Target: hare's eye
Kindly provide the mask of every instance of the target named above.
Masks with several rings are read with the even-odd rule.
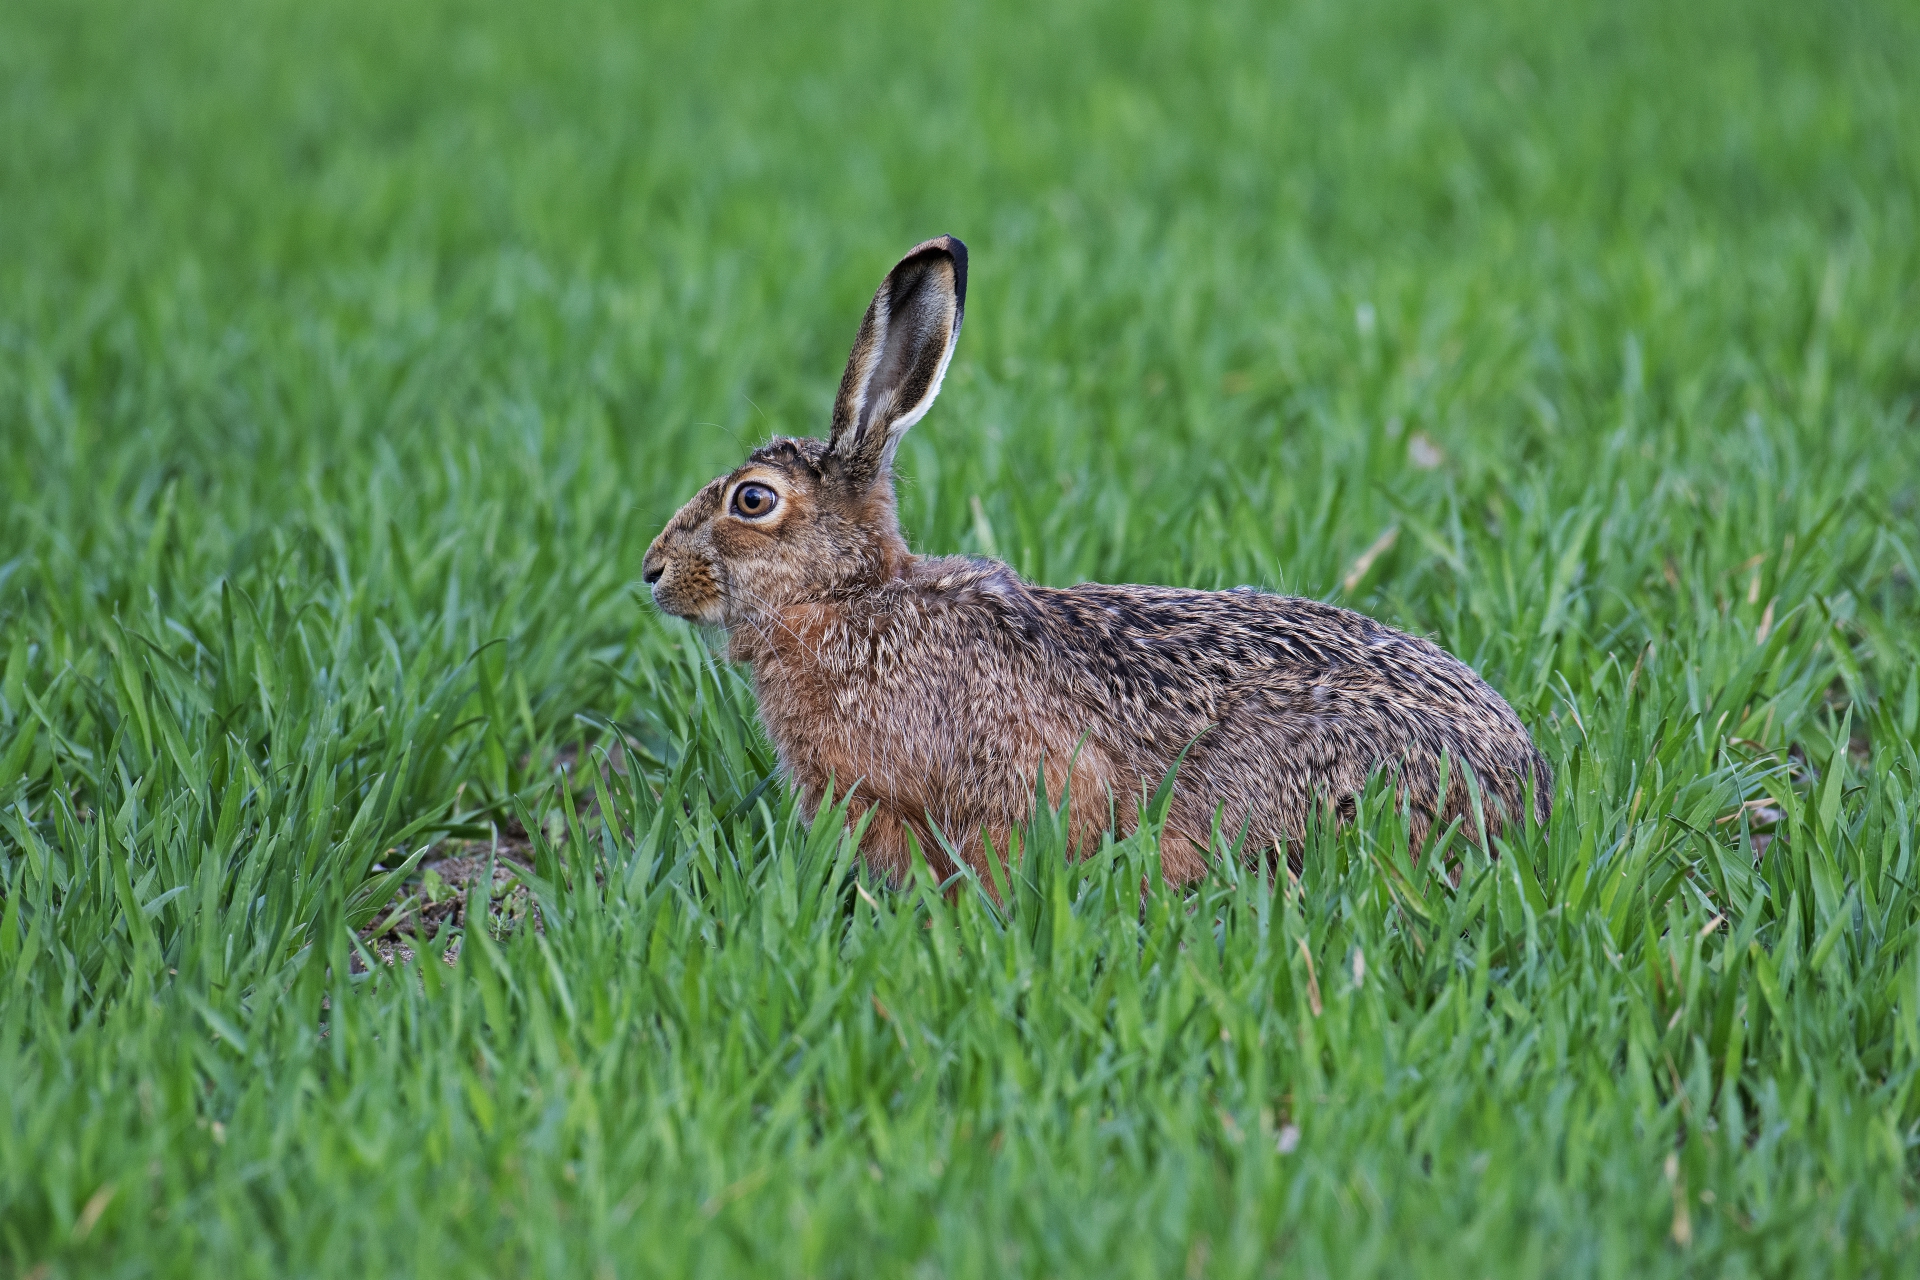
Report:
[[[778,495],[769,487],[757,484],[744,484],[734,493],[733,506],[736,514],[749,518],[758,518],[769,514],[778,503]]]

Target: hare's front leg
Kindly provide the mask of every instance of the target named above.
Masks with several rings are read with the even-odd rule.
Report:
[[[1161,871],[1163,880],[1170,885],[1183,886],[1205,878],[1208,868],[1208,847],[1204,840],[1195,838],[1170,819],[1162,829],[1160,844]]]
[[[942,846],[918,824],[905,821],[892,806],[883,801],[865,805],[857,797],[849,813],[850,825],[857,827],[864,816],[867,820],[860,846],[862,858],[891,884],[899,886],[905,883],[912,866],[909,833],[918,845],[936,882],[943,882],[953,875],[955,868]]]

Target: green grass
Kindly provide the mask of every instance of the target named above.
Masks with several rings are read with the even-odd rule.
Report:
[[[1910,5],[1117,4],[668,8],[251,3],[121,6],[16,0],[0,16],[0,1270],[14,1275],[1898,1275],[1920,1251],[1920,72],[1920,17]],[[973,250],[969,322],[942,401],[901,450],[903,517],[919,549],[997,554],[1036,579],[1263,585],[1340,601],[1437,638],[1509,696],[1559,770],[1553,824],[1448,877],[1411,855],[1387,799],[1310,842],[1298,885],[1225,872],[1192,895],[1139,895],[1151,831],[1068,868],[1044,819],[1008,908],[866,882],[831,814],[809,828],[776,780],[746,680],[636,589],[640,553],[677,502],[769,432],[818,432],[862,305],[900,250],[947,230]],[[423,851],[519,821],[534,831],[543,931],[466,938],[459,963],[353,974],[355,939]]]

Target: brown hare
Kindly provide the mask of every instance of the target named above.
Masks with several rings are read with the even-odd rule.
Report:
[[[809,814],[829,791],[852,794],[852,815],[871,813],[862,855],[895,882],[910,869],[910,832],[937,876],[956,871],[935,830],[984,878],[989,844],[1004,858],[1012,830],[1030,814],[1039,773],[1055,798],[1070,782],[1070,842],[1089,851],[1109,825],[1133,826],[1142,802],[1180,758],[1162,842],[1163,874],[1177,884],[1205,875],[1213,821],[1251,853],[1299,840],[1316,804],[1348,819],[1371,772],[1386,770],[1410,809],[1417,849],[1432,825],[1471,812],[1466,770],[1477,778],[1489,828],[1516,820],[1530,797],[1540,823],[1549,817],[1551,770],[1511,708],[1466,665],[1430,643],[1339,607],[1242,588],[1221,592],[1091,584],[1065,589],[1034,586],[997,561],[913,555],[899,529],[891,467],[901,437],[935,401],[961,329],[967,276],[965,245],[947,236],[917,246],[888,273],[865,315],[837,393],[828,439],[776,438],[696,493],[645,553],[643,577],[663,611],[726,631],[730,659],[752,665],[764,725]]]

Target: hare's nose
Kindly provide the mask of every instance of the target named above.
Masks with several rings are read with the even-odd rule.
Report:
[[[665,567],[664,558],[651,549],[643,560],[642,573],[643,582],[650,586],[656,584],[663,575]]]

